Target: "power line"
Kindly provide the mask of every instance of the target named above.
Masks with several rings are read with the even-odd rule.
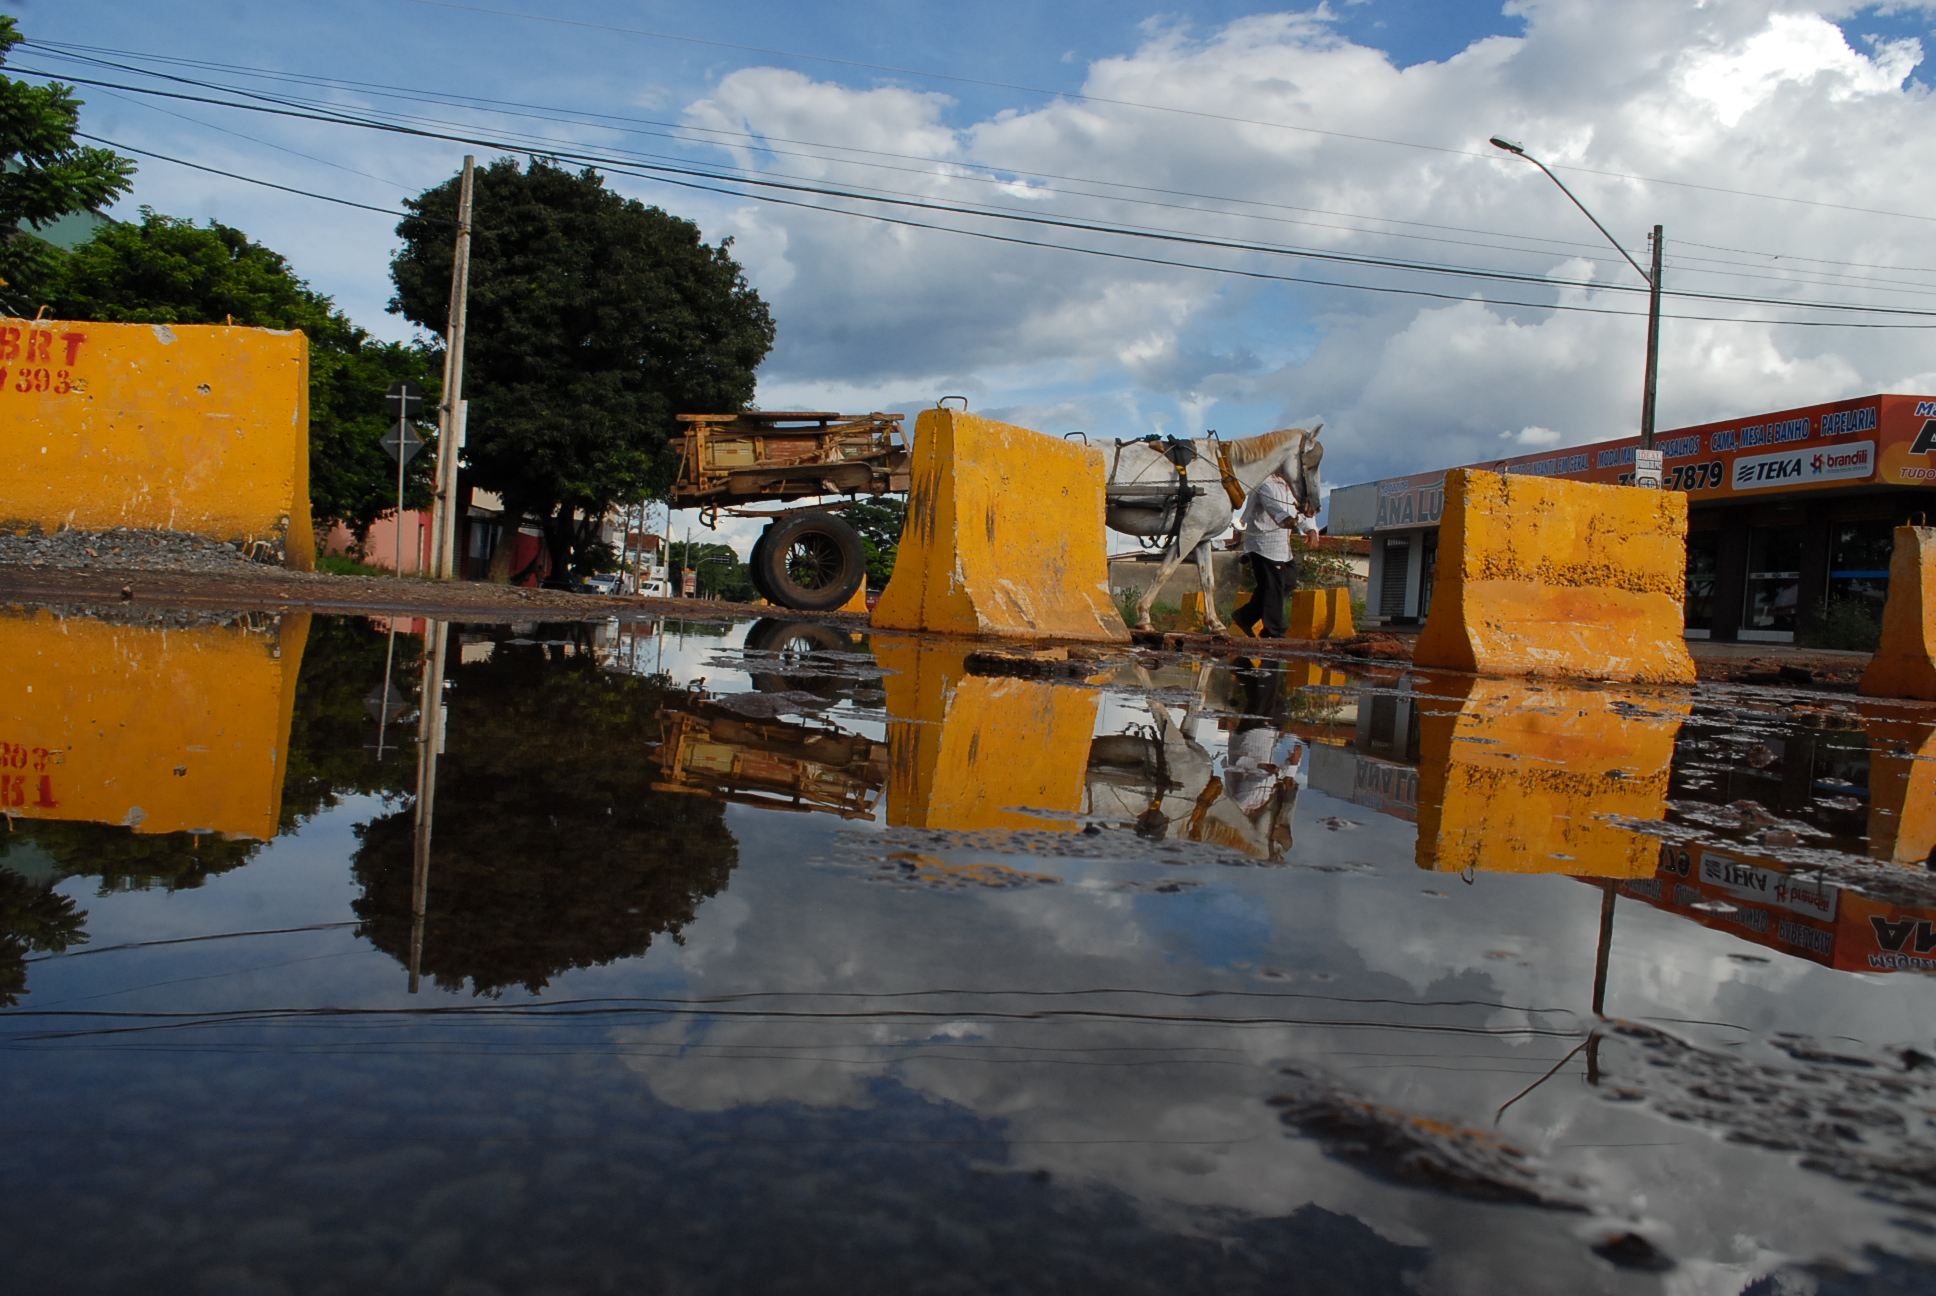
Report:
[[[1344,132],[1282,122],[1238,117],[1198,110],[969,77],[956,74],[899,67],[580,20],[459,3],[454,0],[406,0],[414,4],[638,36],[853,67],[861,69],[1038,94],[1077,101],[1126,107],[1419,150],[1490,161],[1497,159],[1492,153]],[[1556,170],[1754,198],[1927,222],[1936,221],[1936,216],[1869,208],[1584,167],[1552,164]]]
[[[984,210],[908,197],[891,197],[823,186],[783,182],[758,175],[722,175],[717,171],[613,159],[601,154],[546,148],[544,154],[619,171],[632,167],[660,175],[690,176],[748,186],[901,206],[1036,225],[1245,252],[1273,254],[1406,271],[1624,293],[1644,292],[1639,287],[1553,279],[1547,276],[1282,247],[1027,214],[1000,207]],[[340,111],[320,113],[283,105],[271,96],[238,91],[265,103],[247,104],[172,91],[74,77],[84,84],[273,114],[517,152],[533,152],[529,146],[423,129],[392,121],[372,120]],[[1936,316],[1936,312],[1900,307],[1874,306],[1672,290],[1667,295],[1692,300],[1865,314]],[[1338,287],[1354,287],[1330,281],[1265,276]],[[34,69],[18,68],[29,75],[52,76]],[[197,82],[210,90],[230,88]],[[1781,324],[1800,321],[1759,321]],[[735,192],[736,197],[756,196]]]
[[[157,72],[83,54],[70,54],[68,50],[89,50],[181,66],[212,69],[236,75],[315,86],[345,86],[374,93],[381,97],[456,108],[481,106],[485,112],[577,125],[685,142],[689,141],[675,131],[753,141],[757,150],[776,156],[793,156],[836,165],[861,166],[927,175],[945,181],[964,181],[1008,187],[1013,181],[1001,178],[1002,174],[1098,185],[1110,188],[1258,207],[1270,210],[1294,211],[1473,234],[1582,250],[1573,254],[1596,264],[1610,263],[1611,259],[1595,253],[1599,246],[1579,242],[1384,217],[1264,202],[1257,200],[1127,184],[1098,178],[1062,175],[955,159],[944,159],[859,148],[825,142],[758,135],[746,132],[598,113],[572,117],[570,110],[464,95],[441,98],[400,87],[306,74],[294,74],[203,60],[144,54],[99,47],[28,41],[23,44],[39,48],[58,57],[158,77],[177,82],[247,94],[252,92]],[[1118,195],[1089,193],[1043,186],[1045,192],[1063,196],[1156,207],[1244,220],[1260,220],[1372,237],[1393,238],[1475,247],[1524,255],[1540,254],[1536,249],[1401,233],[1387,230],[1363,229],[1182,204],[1155,202]],[[1802,278],[1791,275],[1769,275],[1741,269],[1713,270],[1702,266],[1740,266],[1745,263],[1682,255],[1675,256],[1673,264],[1682,272],[1826,287],[1858,286],[1844,281],[1854,279],[1861,285],[1873,285],[1872,290],[1901,295],[1926,295],[1936,290],[1936,285],[1896,287],[1874,285],[1874,277],[1829,274],[1830,278]],[[921,168],[890,167],[880,164],[772,148],[771,141],[928,164],[935,167],[989,172],[985,175],[950,174]],[[1680,246],[1697,246],[1780,260],[1783,255],[1684,242]],[[286,96],[254,96],[289,105],[316,104],[311,100],[293,99]],[[630,128],[639,125],[663,126],[666,130],[649,132]],[[635,156],[677,161],[660,155],[627,150]],[[415,120],[444,125],[455,125],[438,119],[420,117]],[[1791,256],[1821,264],[1852,264]],[[620,122],[628,125],[605,127],[599,122]],[[507,110],[532,108],[532,112]],[[1880,269],[1897,269],[1892,267],[1871,266]]]
[[[112,148],[252,184],[322,201],[373,212],[400,219],[410,214],[392,209],[382,208],[334,196],[301,189],[193,162],[76,131],[75,136]]]

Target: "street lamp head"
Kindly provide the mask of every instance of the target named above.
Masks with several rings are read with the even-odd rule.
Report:
[[[1489,142],[1495,147],[1517,155],[1524,156],[1524,148],[1523,144],[1496,135],[1491,137]]]

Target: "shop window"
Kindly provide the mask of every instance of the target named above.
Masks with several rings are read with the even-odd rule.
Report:
[[[1749,532],[1748,563],[1742,630],[1757,635],[1791,637],[1796,627],[1800,587],[1803,528],[1792,526],[1754,527]]]
[[[1720,533],[1716,531],[1690,532],[1687,541],[1686,576],[1684,603],[1684,625],[1686,629],[1707,632],[1712,628]]]
[[[1887,592],[1890,560],[1893,550],[1893,528],[1887,520],[1841,523],[1833,531],[1827,599],[1830,605],[1840,602],[1852,603],[1866,611],[1879,623]]]

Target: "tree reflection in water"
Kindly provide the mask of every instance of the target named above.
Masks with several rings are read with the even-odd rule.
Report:
[[[451,666],[446,748],[438,761],[433,852],[420,968],[443,988],[493,996],[514,985],[538,994],[558,973],[642,954],[661,932],[677,937],[704,900],[724,888],[738,855],[720,804],[700,797],[655,792],[657,715],[669,692],[660,681],[605,672],[592,655],[557,643],[495,644],[488,659]],[[363,936],[407,966],[411,931],[413,812],[404,808],[361,827],[352,871],[364,894],[354,904]]]

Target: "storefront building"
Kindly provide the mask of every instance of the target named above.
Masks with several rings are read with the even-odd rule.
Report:
[[[1688,638],[1788,642],[1829,618],[1868,617],[1878,622],[1886,593],[1893,529],[1936,511],[1936,397],[1880,394],[1658,433],[1665,487],[1687,492],[1690,506],[1685,622]],[[1368,610],[1373,621],[1400,625],[1421,623],[1431,603],[1445,472],[1441,470],[1344,487],[1331,493],[1328,533],[1371,537]],[[1638,437],[1466,465],[1497,471],[1608,484],[1630,483]]]

